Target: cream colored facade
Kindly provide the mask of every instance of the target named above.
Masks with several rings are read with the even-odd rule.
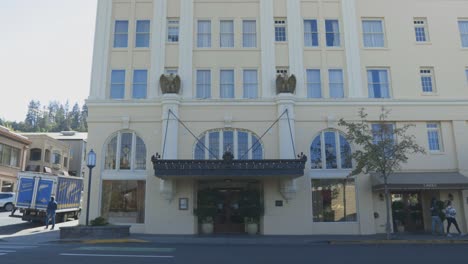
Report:
[[[26,156],[27,151],[31,143],[27,138],[9,130],[8,128],[1,126],[0,127],[0,192],[12,192],[16,191],[16,184],[17,182],[16,177],[18,172],[24,170],[25,166]]]
[[[89,128],[88,147],[97,153],[97,164],[93,171],[90,213],[90,220],[110,211],[115,223],[132,223],[132,232],[167,234],[195,234],[199,232],[197,220],[192,211],[196,204],[198,179],[162,180],[156,177],[149,157],[158,152],[166,159],[194,159],[197,140],[189,132],[199,137],[214,129],[242,129],[261,138],[264,159],[291,159],[302,152],[308,156],[304,176],[290,182],[267,177],[260,179],[265,212],[260,222],[260,233],[265,234],[371,234],[384,232],[385,206],[378,191],[373,191],[371,177],[365,174],[355,178],[355,202],[347,207],[357,211],[350,221],[314,221],[312,179],[343,179],[350,173],[350,169],[312,169],[311,144],[322,131],[342,131],[336,122],[340,119],[358,120],[357,111],[364,106],[371,120],[377,120],[382,106],[391,110],[390,121],[397,126],[407,123],[416,125],[410,130],[420,145],[429,150],[428,124],[437,124],[438,150],[412,157],[402,168],[403,172],[437,172],[443,173],[457,172],[468,177],[468,81],[465,72],[468,66],[468,48],[462,47],[458,22],[466,20],[468,3],[461,1],[318,0],[99,0],[98,5],[91,89],[87,104],[89,108],[88,124]],[[418,194],[423,214],[423,230],[430,231],[429,201],[433,195],[442,200],[453,199],[462,232],[468,231],[468,189],[434,189],[410,190]],[[107,165],[109,146],[113,141],[120,142],[131,133],[133,140],[141,139],[145,147],[144,169],[135,169],[135,155],[129,168],[121,169]],[[139,197],[144,188],[144,207],[137,205],[138,217],[112,209],[121,206],[111,203],[109,192],[122,187],[118,181],[138,181]],[[158,77],[169,69],[176,70],[182,82],[180,95],[161,94]],[[385,70],[387,80],[378,79],[388,85],[388,98],[370,98],[369,80],[372,70]],[[377,21],[382,27],[383,47],[365,47],[363,21]],[[275,80],[278,67],[297,77],[295,94],[276,94]],[[220,70],[234,70],[234,98],[221,98]],[[243,98],[244,70],[257,70],[257,98]],[[133,72],[147,69],[146,97],[133,99]],[[197,70],[210,70],[210,97],[201,99],[197,98]],[[149,20],[149,47],[136,48],[137,20]],[[123,98],[115,99],[111,91],[113,70],[125,70]],[[220,47],[221,21],[233,21],[233,47]],[[320,70],[320,98],[309,98],[308,70]],[[255,47],[243,47],[243,21],[255,21]],[[336,98],[331,90],[329,70],[341,70],[343,98]],[[128,21],[127,45],[115,48],[116,21]],[[317,21],[317,45],[305,46],[305,20]],[[200,30],[199,21],[210,21],[211,47],[199,47]],[[422,92],[421,69],[431,69],[432,92]],[[426,41],[415,41],[415,20],[425,20]],[[168,24],[170,20],[178,21],[178,42],[168,42]],[[286,41],[275,41],[275,21],[284,21]],[[326,20],[337,21],[339,32],[326,32]],[[121,144],[115,154],[122,158],[125,146],[132,152],[137,146]],[[188,210],[179,210],[178,198],[188,198]],[[293,197],[286,197],[282,191],[286,188],[294,191]],[[185,129],[170,113],[170,109],[190,130]],[[290,121],[283,115],[276,125],[267,130],[286,110]],[[327,39],[327,33],[336,33],[333,39]],[[277,206],[276,201],[284,201],[283,206]],[[328,40],[336,46],[328,46]]]

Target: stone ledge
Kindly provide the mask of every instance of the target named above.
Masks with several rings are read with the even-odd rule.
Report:
[[[130,236],[130,225],[111,225],[107,226],[82,226],[64,227],[60,227],[60,239],[93,239],[100,238],[98,239],[105,238],[122,238]]]

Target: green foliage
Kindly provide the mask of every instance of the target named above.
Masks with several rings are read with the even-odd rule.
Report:
[[[437,200],[436,203],[436,208],[438,212],[438,214],[442,222],[446,219],[446,217],[444,211],[445,207],[446,207],[444,202],[439,200]]]
[[[264,207],[261,201],[261,193],[257,190],[246,190],[241,193],[239,203],[239,208],[241,217],[245,218],[248,223],[258,223],[261,217],[264,213]]]
[[[194,209],[194,213],[198,218],[199,222],[204,223],[212,223],[215,216],[216,216],[217,210],[216,203],[219,199],[218,195],[219,195],[217,191],[212,189],[202,190],[198,191],[197,200],[197,208]]]
[[[104,226],[109,225],[109,224],[105,218],[101,217],[99,217],[95,218],[96,219],[90,221],[91,226]]]
[[[64,105],[56,101],[51,101],[48,106],[42,106],[39,101],[31,100],[28,105],[28,110],[25,118],[23,122],[9,121],[0,119],[0,125],[7,127],[14,131],[23,132],[57,132],[71,130],[82,132],[87,132],[87,115],[88,113],[86,105],[83,105],[82,110],[76,102],[70,112],[69,108],[69,104],[67,101]]]

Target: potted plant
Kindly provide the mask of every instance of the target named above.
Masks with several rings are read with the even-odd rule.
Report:
[[[261,202],[260,192],[257,190],[248,190],[243,192],[241,198],[239,202],[239,208],[240,214],[244,219],[246,231],[247,233],[252,235],[258,233],[259,229],[259,224],[261,216],[263,216],[264,210],[263,204]]]
[[[217,198],[217,193],[213,190],[208,189],[206,190],[201,190],[198,192],[197,203],[197,208],[194,209],[194,213],[198,218],[198,220],[201,226],[201,232],[204,234],[212,234],[214,229],[214,217],[216,216],[217,210],[216,204]]]
[[[395,224],[396,228],[396,230],[400,233],[405,231],[405,226],[404,228],[405,223],[406,213],[404,210],[404,203],[401,201],[396,201],[392,202],[392,210],[393,220]]]

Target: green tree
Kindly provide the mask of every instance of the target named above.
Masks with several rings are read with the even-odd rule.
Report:
[[[38,124],[39,124],[39,118],[41,115],[40,106],[40,102],[38,101],[31,100],[28,105],[28,109],[25,120],[25,126],[27,131],[30,132],[36,132],[40,131]]]
[[[352,171],[351,175],[375,173],[383,178],[384,184],[386,208],[386,231],[387,239],[391,239],[390,200],[390,195],[388,187],[388,179],[394,172],[400,169],[402,164],[408,162],[408,155],[420,153],[424,154],[425,150],[415,142],[415,136],[407,134],[408,129],[415,125],[411,124],[406,124],[396,127],[390,124],[388,118],[390,111],[382,107],[378,122],[368,121],[368,115],[362,107],[359,112],[360,122],[350,122],[340,119],[339,125],[344,127],[347,131],[346,138],[358,148],[351,155],[357,164]]]
[[[75,103],[70,114],[70,126],[71,130],[78,131],[80,131],[80,126],[81,112],[78,103]]]

